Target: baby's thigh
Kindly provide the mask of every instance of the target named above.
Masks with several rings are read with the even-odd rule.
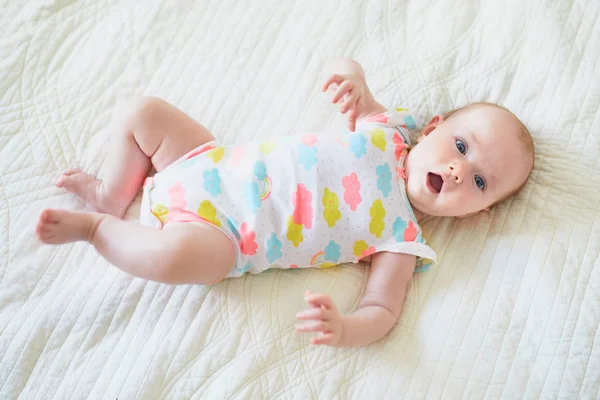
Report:
[[[169,266],[165,272],[169,278],[165,280],[172,283],[197,284],[211,284],[219,281],[226,277],[229,272],[234,266],[236,254],[233,242],[223,231],[211,224],[203,222],[172,222],[164,226],[164,231],[169,233],[171,244],[166,248],[171,252]]]
[[[159,172],[168,166],[199,146],[215,139],[211,132],[188,115],[169,103],[161,99],[153,97],[144,97],[137,102],[132,113],[127,121],[127,129],[132,131],[138,145],[145,154],[149,156],[155,169]]]

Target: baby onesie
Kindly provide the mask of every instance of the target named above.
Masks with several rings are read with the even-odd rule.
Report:
[[[259,273],[270,268],[290,268],[327,267],[343,263],[356,262],[376,252],[385,251],[417,255],[417,271],[425,270],[436,260],[435,252],[426,244],[405,192],[404,162],[410,142],[408,129],[415,129],[415,120],[406,110],[381,114],[359,122],[355,131],[338,134],[305,134],[228,147],[218,146],[213,142],[202,145],[145,182],[141,213],[141,223],[159,228],[171,222],[203,221],[214,225],[227,234],[236,248],[236,262],[227,277],[236,277],[248,273]]]

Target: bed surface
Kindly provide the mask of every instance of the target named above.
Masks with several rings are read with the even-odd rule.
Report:
[[[595,399],[600,395],[600,364],[600,4],[595,1],[358,1],[117,1],[113,0],[0,2],[0,399],[56,399],[87,398],[126,399],[199,398],[306,399],[310,398]],[[357,305],[369,272],[365,266],[306,271],[273,271],[206,286],[167,286],[132,278],[106,263],[89,245],[43,246],[34,239],[33,229],[41,209],[51,207],[82,209],[85,205],[51,185],[61,170],[75,166],[102,177],[110,119],[128,100],[144,94],[162,97],[196,118],[227,144],[300,132],[344,129],[344,122],[319,91],[323,62],[334,56],[352,56],[364,66],[373,93],[385,106],[408,106],[424,119],[478,99],[502,103],[520,116],[535,137],[537,157],[531,180],[522,192],[490,212],[461,220],[431,219],[422,226],[429,243],[437,250],[439,265],[414,277],[400,322],[385,339],[363,349],[316,348],[294,330],[294,314],[302,308],[304,289],[329,292],[340,309],[347,312]],[[139,199],[128,215],[135,220]]]

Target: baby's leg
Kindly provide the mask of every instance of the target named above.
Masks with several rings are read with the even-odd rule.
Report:
[[[106,214],[61,210],[46,210],[42,213],[36,231],[38,238],[45,243],[58,244],[76,241],[88,241],[111,263],[129,274],[146,279],[172,284],[211,284],[222,280],[233,266],[235,259],[235,251],[231,240],[217,228],[207,223],[195,222],[167,224],[163,230],[142,226],[122,220]]]
[[[57,186],[75,194],[95,207],[97,211],[110,214],[121,218],[129,205],[135,197],[148,174],[151,166],[160,171],[193,149],[215,138],[209,131],[186,114],[163,100],[151,97],[142,99],[128,116],[118,123],[118,127],[113,131],[107,159],[107,170],[102,182],[77,169],[71,169],[64,172],[57,182]]]

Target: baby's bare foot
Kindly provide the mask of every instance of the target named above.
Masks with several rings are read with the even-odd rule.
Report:
[[[62,244],[77,241],[90,241],[92,238],[98,226],[104,217],[100,214],[91,212],[84,212],[61,210],[46,209],[41,213],[36,230],[36,234],[39,240],[45,243],[52,244]]]
[[[60,177],[56,183],[56,186],[76,195],[94,207],[99,212],[109,214],[122,219],[127,208],[114,203],[107,195],[102,182],[78,169],[67,169]]]

